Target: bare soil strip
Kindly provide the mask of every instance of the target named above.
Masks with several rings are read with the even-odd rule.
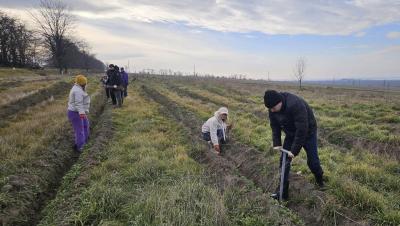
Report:
[[[15,198],[16,202],[8,206],[1,206],[0,221],[1,225],[35,225],[41,217],[40,213],[48,201],[55,197],[57,189],[63,177],[70,169],[80,156],[72,151],[73,138],[73,134],[69,125],[65,125],[57,135],[52,143],[48,147],[46,153],[36,157],[36,161],[32,162],[32,169],[28,173],[21,168],[21,171],[9,176],[5,185],[0,190]],[[94,100],[92,104],[91,129],[93,127],[91,139],[106,139],[104,136],[97,138],[98,132],[96,132],[97,128],[102,128],[104,123],[97,126],[97,122],[101,121],[105,107],[105,102],[104,93],[100,91],[98,95]],[[61,84],[62,88],[66,84]]]
[[[105,107],[103,111],[98,111],[94,118],[98,118],[96,122],[95,128],[93,128],[91,138],[90,144],[92,144],[88,149],[84,150],[87,154],[84,159],[80,159],[79,163],[82,167],[79,174],[74,178],[71,186],[70,187],[75,189],[69,191],[68,197],[72,197],[72,199],[79,199],[80,193],[86,186],[90,182],[89,173],[91,169],[99,164],[102,160],[102,154],[105,149],[108,145],[114,133],[111,117],[111,107]],[[51,206],[51,208],[55,208],[63,210],[63,214],[67,215],[68,211],[74,210],[69,203],[56,203],[55,206]],[[41,209],[42,210],[46,210],[46,204],[51,204],[52,199],[58,195],[56,190],[59,186],[61,181],[59,181],[52,191],[53,193],[51,199],[48,199]],[[35,224],[40,222],[46,215],[46,211],[41,211],[39,215],[35,220]],[[64,170],[64,175],[68,173],[69,169],[74,165],[72,165]],[[62,218],[57,222],[64,222]]]
[[[20,112],[43,101],[53,97],[53,98],[57,98],[62,96],[66,94],[70,88],[71,85],[69,83],[61,81],[56,83],[47,89],[43,89],[31,95],[25,97],[16,101],[0,107],[0,126],[4,127],[10,119]]]
[[[23,84],[21,81],[8,81],[6,82],[1,82],[0,85],[0,92],[4,91],[8,89],[20,86]]]
[[[53,81],[58,79],[59,78],[54,78],[47,77],[43,78],[39,78],[23,79],[24,80],[16,79],[4,79],[0,80],[0,92],[6,91],[6,90],[18,87],[28,83],[42,82],[45,81]]]

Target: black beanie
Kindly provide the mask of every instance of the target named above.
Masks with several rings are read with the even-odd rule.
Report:
[[[265,92],[264,99],[264,103],[267,108],[271,108],[275,106],[280,102],[284,99],[283,98],[281,94],[274,90],[268,90]]]

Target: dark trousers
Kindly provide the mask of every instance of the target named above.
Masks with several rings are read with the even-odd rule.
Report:
[[[105,88],[105,92],[106,92],[107,99],[109,99],[111,95],[110,93],[111,91],[110,90],[112,89],[108,88]]]
[[[220,144],[224,144],[225,142],[222,129],[218,129],[217,131],[217,135],[219,143]],[[206,133],[202,133],[203,139],[206,141],[211,141],[211,139],[210,132],[204,132]]]
[[[317,132],[314,133],[314,134],[307,138],[304,146],[302,147],[305,149],[307,156],[307,163],[309,168],[316,178],[317,177],[322,177],[323,173],[318,155]],[[289,180],[289,175],[291,167],[291,159],[287,157],[285,168],[284,181],[283,198],[286,199],[288,198]],[[286,136],[284,141],[283,148],[289,151],[291,147],[294,139],[294,137],[290,137]],[[280,161],[280,169],[282,165],[282,159],[283,155],[281,152]],[[279,187],[278,190],[279,192]]]
[[[124,89],[122,92],[123,92],[123,97],[127,97],[128,93],[127,94],[127,89],[128,85],[123,85]]]
[[[122,90],[120,91],[121,99],[121,104],[125,103],[124,102],[124,97],[125,99],[124,95],[124,91]]]
[[[119,108],[122,104],[121,95],[121,91],[118,89],[111,89],[111,94],[112,104],[115,105],[119,106]]]

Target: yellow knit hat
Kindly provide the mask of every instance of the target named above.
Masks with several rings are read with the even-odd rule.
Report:
[[[87,78],[83,75],[77,75],[75,79],[75,83],[82,86],[87,84]]]

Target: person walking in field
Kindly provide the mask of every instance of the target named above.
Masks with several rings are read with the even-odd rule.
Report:
[[[121,78],[119,71],[119,67],[116,65],[115,64],[112,70],[110,70],[109,81],[108,87],[110,88],[110,92],[112,100],[112,105],[113,103],[114,108],[123,106],[122,105],[121,88],[122,81]]]
[[[102,81],[105,87],[106,94],[107,98],[107,101],[111,98],[112,101],[114,98],[111,93],[112,92],[112,88],[110,88],[110,79],[114,70],[114,65],[112,64],[110,64],[107,71],[106,70],[106,74],[103,78],[103,81]]]
[[[129,79],[127,71],[126,73],[123,67],[121,67],[121,71],[122,87],[123,87],[122,94],[123,97],[127,97],[127,88],[129,84]]]
[[[82,75],[78,75],[75,79],[75,83],[69,93],[68,110],[67,114],[68,118],[72,125],[74,131],[75,137],[75,143],[73,149],[77,152],[81,152],[83,146],[87,143],[89,135],[89,121],[86,115],[89,113],[90,103],[90,97],[85,90],[87,85],[87,78]]]
[[[213,117],[209,118],[202,126],[202,136],[205,141],[209,142],[210,145],[212,145],[213,149],[217,154],[221,154],[221,144],[224,144],[227,140],[227,133],[232,127],[232,125],[228,125],[227,123],[228,115],[228,109],[225,107],[221,107],[215,112]]]
[[[305,100],[293,94],[286,92],[278,92],[274,90],[266,90],[264,97],[264,103],[269,112],[270,125],[272,130],[273,146],[278,147],[282,146],[281,135],[282,129],[286,135],[283,144],[283,148],[289,151],[287,162],[286,160],[282,197],[286,200],[288,199],[289,179],[289,174],[292,160],[299,154],[301,147],[305,149],[307,156],[307,163],[309,168],[314,175],[316,182],[320,187],[324,187],[323,176],[323,172],[318,155],[317,138],[317,124],[312,110]],[[277,190],[271,197],[278,199],[279,195],[279,187]],[[281,153],[280,162],[282,165],[282,155]]]

